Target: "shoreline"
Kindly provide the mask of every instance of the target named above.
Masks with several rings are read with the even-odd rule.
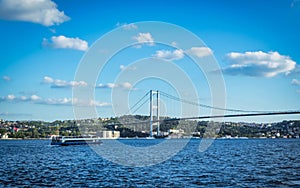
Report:
[[[208,139],[225,140],[240,140],[263,139],[298,139],[300,138],[276,138],[258,137],[250,137],[244,138],[246,137],[238,138],[221,138],[223,137],[217,138],[202,138],[198,137],[186,138],[173,138],[155,139],[151,139],[144,137],[146,138],[126,138],[121,137],[119,138],[111,138],[113,139],[105,138],[99,138],[102,140],[173,140],[190,139]],[[51,140],[51,138],[6,138],[4,139],[0,138],[0,142],[2,140],[21,140]]]
[[[52,140],[49,138],[4,138],[6,139],[0,138],[0,140]]]

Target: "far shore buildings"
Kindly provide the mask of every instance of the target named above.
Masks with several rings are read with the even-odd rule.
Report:
[[[8,133],[6,133],[3,135],[0,134],[0,138],[3,139],[8,139]]]
[[[116,139],[120,137],[120,131],[102,131],[102,135],[99,136],[103,138],[106,139]]]

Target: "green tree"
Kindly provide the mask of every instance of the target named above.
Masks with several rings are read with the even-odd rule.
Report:
[[[3,135],[8,131],[4,128],[0,128],[0,134]]]
[[[39,138],[39,133],[37,129],[35,128],[33,128],[32,131],[32,138]]]

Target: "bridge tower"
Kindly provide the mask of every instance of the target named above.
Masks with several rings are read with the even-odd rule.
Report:
[[[157,91],[150,90],[150,137],[153,137],[153,125],[156,124],[157,126],[157,136],[160,136],[160,130],[159,113],[159,93],[158,89]],[[155,116],[156,114],[156,120],[154,121],[153,116],[154,111],[153,113],[154,108],[156,112]],[[155,122],[154,124],[153,121]],[[154,95],[155,97],[153,97]],[[156,101],[155,99],[156,98]]]

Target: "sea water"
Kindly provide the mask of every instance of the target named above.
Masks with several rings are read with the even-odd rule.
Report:
[[[192,139],[186,146],[186,147],[168,160],[152,166],[142,167],[129,167],[113,163],[101,157],[90,146],[50,146],[50,140],[0,140],[0,187],[96,187],[213,187],[217,186],[226,187],[272,187],[276,186],[289,187],[300,187],[300,139],[251,139],[215,140],[211,146],[204,152],[199,152],[199,147],[200,139]],[[148,146],[152,144],[157,144],[164,140],[157,140],[128,139],[119,141],[125,144],[138,147]],[[110,140],[105,140],[103,144],[107,144]],[[181,141],[180,139],[173,143]]]

